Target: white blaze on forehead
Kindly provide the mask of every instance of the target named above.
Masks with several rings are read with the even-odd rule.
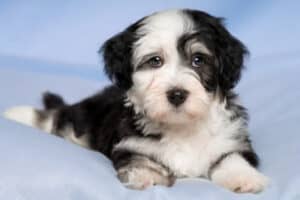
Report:
[[[156,13],[146,18],[142,23],[142,25],[136,33],[141,37],[134,43],[133,62],[136,66],[141,61],[142,57],[151,53],[155,53],[159,52],[163,54],[164,57],[166,57],[170,54],[177,52],[177,42],[180,37],[185,33],[189,32],[193,29],[193,25],[192,20],[187,17],[181,10],[169,10],[157,13]]]

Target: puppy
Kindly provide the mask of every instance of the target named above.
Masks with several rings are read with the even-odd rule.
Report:
[[[244,57],[247,53],[245,46],[225,29],[221,19],[200,11],[184,9],[159,12],[143,18],[105,42],[100,51],[103,56],[105,72],[111,80],[112,84],[99,93],[80,102],[72,105],[67,105],[62,98],[54,94],[46,93],[43,98],[45,109],[40,110],[25,106],[11,108],[4,114],[8,118],[32,126],[62,137],[82,146],[101,152],[112,160],[119,179],[126,187],[136,189],[144,189],[155,184],[171,186],[176,178],[193,177],[201,177],[206,178],[217,184],[236,192],[250,192],[254,193],[262,191],[267,184],[267,178],[257,171],[258,158],[253,149],[248,134],[247,125],[248,117],[246,109],[238,103],[237,95],[232,91],[241,77]]]

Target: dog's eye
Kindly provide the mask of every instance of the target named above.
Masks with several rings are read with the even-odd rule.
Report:
[[[162,66],[163,65],[163,61],[161,57],[157,56],[155,56],[151,58],[147,61],[147,65],[148,63],[151,67],[155,68],[158,68]]]
[[[200,67],[204,64],[206,63],[205,58],[206,57],[202,54],[198,53],[196,55],[195,53],[192,57],[192,66],[196,68]]]

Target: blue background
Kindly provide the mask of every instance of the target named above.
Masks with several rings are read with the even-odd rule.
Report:
[[[247,45],[251,53],[250,63],[268,59],[268,65],[280,62],[284,59],[299,64],[300,48],[299,42],[300,28],[299,23],[300,16],[299,12],[300,2],[295,0],[286,1],[282,0],[266,1],[255,0],[249,1],[229,0],[225,1],[209,0],[161,0],[143,1],[139,0],[123,1],[112,0],[108,1],[90,0],[83,1],[69,0],[62,1],[56,0],[45,0],[41,1],[35,0],[20,1],[12,0],[1,0],[0,5],[0,67],[15,68],[28,71],[53,73],[59,75],[78,76],[82,78],[103,80],[105,79],[100,68],[101,64],[97,51],[104,41],[138,19],[155,11],[173,8],[188,8],[204,10],[214,15],[226,18],[226,24],[230,31]]]

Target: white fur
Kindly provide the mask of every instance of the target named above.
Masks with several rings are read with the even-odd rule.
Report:
[[[35,109],[29,106],[17,106],[9,109],[4,112],[4,117],[20,123],[26,125],[33,127],[38,128],[46,132],[51,133],[53,126],[53,113],[49,113],[48,116],[41,121],[38,118],[38,110]]]
[[[213,172],[211,177],[212,181],[222,186],[235,192],[239,192],[243,193],[247,192],[256,193],[262,191],[266,187],[268,183],[268,179],[254,168],[247,162],[238,154],[233,154],[225,158],[220,165]]]
[[[182,65],[181,59],[177,49],[177,41],[179,37],[186,32],[190,32],[192,28],[190,20],[179,11],[168,11],[151,16],[145,20],[144,25],[139,29],[138,33],[143,34],[148,33],[142,37],[135,43],[133,63],[138,63],[144,57],[149,54],[157,53],[162,55],[164,61],[164,65],[160,69],[139,70],[133,73],[133,87],[127,93],[128,99],[134,106],[137,113],[147,113],[147,117],[152,121],[167,123],[171,124],[176,123],[184,124],[188,121],[194,120],[203,116],[207,112],[207,108],[211,98],[199,81],[199,76],[191,69]],[[189,91],[189,95],[185,103],[179,108],[175,108],[169,104],[166,95],[167,91],[175,87],[182,88]],[[197,48],[205,49],[204,44],[199,44]]]
[[[38,119],[38,114],[37,114],[39,111],[29,106],[18,106],[9,109],[4,112],[3,114],[5,118],[18,122],[22,124],[41,129],[42,130],[48,133],[56,134],[57,133],[53,133],[53,127],[54,115],[55,111],[42,111],[44,112],[48,112],[46,117],[41,120]],[[72,127],[66,127],[66,128],[58,133],[61,136],[67,140],[73,143],[77,144],[86,148],[89,148],[89,141],[88,134],[85,134],[80,137],[76,137],[74,131]]]
[[[128,188],[135,189],[139,189],[141,190],[157,184],[162,185],[168,186],[170,184],[168,178],[148,168],[142,167],[138,167],[126,168],[126,167],[118,170],[118,176],[126,176],[127,181],[122,183]]]
[[[211,53],[205,45],[201,43],[197,42],[193,43],[190,47],[192,49],[189,49],[193,52],[197,52],[199,51],[205,54],[210,55],[211,55]]]
[[[240,134],[243,127],[243,120],[238,120],[233,122],[228,119],[231,113],[224,108],[225,105],[215,101],[208,113],[208,117],[199,121],[195,121],[189,124],[176,126],[175,125],[167,126],[160,126],[161,130],[164,134],[163,140],[159,141],[136,138],[125,139],[115,146],[116,149],[122,149],[122,148],[139,152],[154,157],[172,170],[177,177],[192,177],[207,176],[210,165],[222,155],[222,154],[233,151],[242,150],[247,147],[241,146],[238,141],[234,139],[235,134]]]
[[[42,130],[43,130],[48,133],[52,133],[54,121],[53,114],[50,115],[44,120],[39,124],[37,124],[37,127],[41,129]]]
[[[15,121],[26,125],[35,127],[36,117],[36,110],[33,108],[29,106],[15,106],[17,107],[13,107],[7,110],[3,113],[3,116],[8,119],[13,120]]]
[[[168,52],[162,52],[168,54],[165,56],[177,55],[176,43],[178,38],[184,34],[184,33],[191,32],[193,28],[193,24],[191,20],[179,10],[170,10],[162,12],[156,13],[146,18],[143,22],[143,26],[139,28],[137,34],[141,35],[140,39],[134,44],[133,60],[132,61],[137,68],[137,65],[143,56],[162,50],[166,51]]]

